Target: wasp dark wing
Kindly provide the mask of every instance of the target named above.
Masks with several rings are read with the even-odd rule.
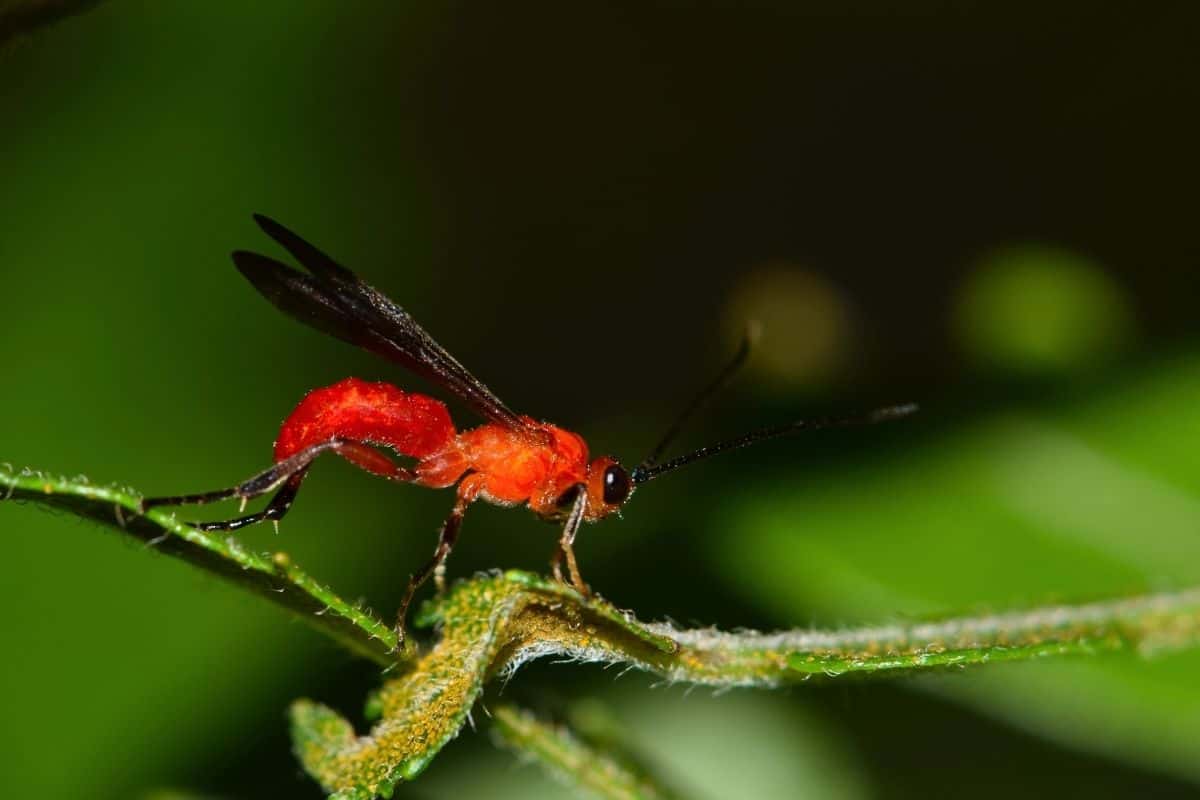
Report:
[[[265,233],[286,249],[302,265],[319,278],[340,285],[353,285],[361,283],[354,273],[336,262],[323,252],[275,220],[260,214],[254,214],[253,219]]]
[[[310,326],[398,363],[454,394],[484,418],[518,430],[534,430],[528,423],[505,406],[502,401],[437,343],[405,310],[286,227],[262,215],[255,215],[255,219],[263,230],[293,255],[312,275],[306,275],[268,257],[243,251],[233,253],[235,265],[260,293],[287,314]]]
[[[271,258],[252,252],[236,251],[231,255],[237,268],[263,296],[290,316],[312,327],[354,345],[363,346],[363,329],[341,307],[331,303],[321,288],[309,277]]]

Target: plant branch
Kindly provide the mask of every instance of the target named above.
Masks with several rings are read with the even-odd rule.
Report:
[[[349,722],[333,710],[309,700],[296,701],[291,712],[293,739],[302,764],[336,799],[367,800],[419,774],[442,747],[458,733],[488,680],[507,677],[531,659],[553,655],[580,661],[627,665],[674,681],[718,687],[748,686],[768,688],[849,674],[876,675],[1064,655],[1126,650],[1142,653],[1200,645],[1200,588],[1106,601],[914,623],[825,631],[793,631],[769,634],[678,629],[665,624],[644,624],[599,597],[585,598],[567,586],[521,571],[479,576],[456,585],[446,596],[426,604],[415,620],[417,626],[439,626],[441,637],[410,664],[405,673],[386,682],[371,703],[379,719],[368,735],[358,736]],[[0,468],[0,496],[68,511],[95,520],[232,581],[288,609],[357,652],[382,664],[394,664],[392,629],[363,610],[344,602],[281,555],[250,554],[233,536],[219,537],[195,530],[161,510],[138,516],[138,497],[132,490],[92,486],[88,481]]]
[[[669,800],[679,795],[663,785],[650,772],[623,753],[575,734],[564,726],[551,724],[540,720],[531,713],[508,704],[491,708],[492,730],[500,744],[537,763],[559,780],[603,800]]]
[[[155,508],[143,515],[139,511],[140,495],[128,488],[95,486],[84,477],[66,478],[30,470],[15,471],[10,467],[0,464],[0,499],[31,503],[88,518],[141,541],[155,551],[181,559],[251,591],[288,610],[358,654],[387,666],[397,662],[395,631],[363,608],[348,603],[291,562],[285,553],[264,554],[248,551],[234,536],[220,536],[200,531],[176,519],[175,513]]]
[[[1075,606],[1065,605],[1012,613],[975,616],[936,622],[823,632],[723,633],[710,630],[681,631],[665,625],[645,625],[599,598],[584,598],[569,587],[515,570],[460,582],[446,597],[426,604],[416,622],[419,626],[440,625],[442,638],[403,676],[386,682],[373,702],[382,717],[367,736],[357,736],[350,723],[328,707],[303,699],[292,708],[293,735],[298,756],[306,769],[338,800],[364,800],[390,792],[398,782],[415,779],[441,747],[457,734],[488,679],[511,676],[521,665],[537,657],[554,655],[578,661],[628,665],[677,681],[716,687],[753,686],[767,688],[853,673],[882,674],[1070,654],[1123,650],[1146,652],[1200,643],[1200,589]]]

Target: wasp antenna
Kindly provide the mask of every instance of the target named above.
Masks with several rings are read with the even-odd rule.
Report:
[[[801,420],[787,425],[761,429],[735,438],[712,444],[657,466],[640,465],[631,472],[631,480],[636,484],[641,484],[690,463],[710,457],[726,451],[740,449],[764,441],[791,435],[802,431],[873,424],[904,418],[917,412],[918,405],[910,403],[875,409],[857,417],[810,420]]]
[[[755,320],[750,320],[747,324],[742,340],[736,353],[716,377],[696,395],[680,414],[648,455],[639,464],[633,472],[648,470],[656,464],[668,446],[675,440],[686,424],[703,405],[725,386],[745,363],[752,349],[762,335],[762,324]]]

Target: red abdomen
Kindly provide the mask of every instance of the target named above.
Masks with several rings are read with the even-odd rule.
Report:
[[[445,405],[439,401],[417,393],[407,393],[387,383],[372,383],[353,378],[348,378],[335,384],[309,392],[283,423],[274,450],[275,461],[281,461],[310,446],[334,437],[342,437],[388,447],[403,455],[420,459],[443,450],[455,440],[456,431]]]

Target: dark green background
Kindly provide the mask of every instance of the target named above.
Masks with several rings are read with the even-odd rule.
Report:
[[[266,465],[277,424],[306,389],[352,375],[428,389],[390,365],[282,319],[232,271],[228,250],[269,247],[248,216],[263,211],[296,228],[395,297],[514,408],[580,430],[597,450],[635,461],[730,350],[746,315],[767,323],[758,364],[687,435],[689,445],[763,424],[911,399],[924,406],[920,420],[886,429],[829,433],[723,458],[645,487],[620,519],[584,530],[578,550],[590,582],[644,617],[762,628],[884,620],[1185,586],[1200,578],[1200,343],[1195,330],[1200,72],[1193,5],[998,4],[772,3],[160,3],[118,1],[0,46],[0,460],[166,493],[221,487]],[[377,673],[238,590],[66,517],[5,506],[0,584],[5,605],[0,781],[4,796],[123,798],[178,791],[218,797],[319,796],[289,755],[283,709],[302,694],[355,713]],[[699,797],[919,797],[960,795],[1191,796],[1200,780],[1200,658],[1180,656],[1014,665],[929,679],[711,696],[579,666],[535,665],[505,692],[551,715],[584,696],[609,701],[635,740]],[[255,548],[285,549],[314,574],[389,615],[449,506],[450,495],[387,485],[339,463],[319,463],[284,527],[241,534]],[[564,791],[466,731],[404,797],[560,797]],[[450,572],[544,565],[555,532],[523,512],[479,507],[470,516]]]

